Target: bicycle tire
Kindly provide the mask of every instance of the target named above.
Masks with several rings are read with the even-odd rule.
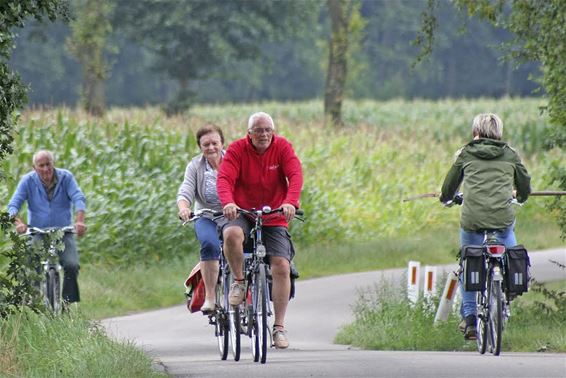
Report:
[[[216,302],[218,307],[215,312],[215,336],[216,336],[221,360],[226,360],[228,355],[230,335],[229,330],[229,325],[225,308],[225,303],[224,286],[219,282],[216,286]]]
[[[503,302],[501,287],[501,281],[492,280],[490,287],[491,292],[489,305],[490,311],[489,321],[491,350],[492,354],[496,356],[500,354],[501,349],[503,316],[502,307],[502,300]]]
[[[477,312],[476,335],[477,339],[476,340],[478,352],[481,354],[485,354],[487,346],[487,341],[488,323],[487,321],[488,311],[486,307],[487,300],[486,295],[488,297],[487,290],[477,292]]]
[[[240,306],[234,306],[230,305],[228,296],[229,292],[230,285],[233,281],[231,274],[224,280],[225,284],[225,300],[226,308],[228,311],[228,317],[229,329],[231,352],[234,361],[239,361],[241,353],[241,327]]]
[[[47,280],[46,284],[47,290],[46,289],[48,307],[52,312],[57,313],[60,311],[61,302],[59,276],[57,272],[54,268],[50,268],[47,273]]]
[[[254,296],[254,307],[253,311],[254,317],[254,321],[252,343],[252,347],[254,362],[258,362],[265,364],[267,356],[267,341],[269,337],[269,332],[267,320],[267,310],[268,292],[266,274],[266,267],[263,263],[259,265],[258,270],[255,275]]]

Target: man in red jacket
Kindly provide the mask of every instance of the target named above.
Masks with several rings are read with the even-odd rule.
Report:
[[[273,120],[269,114],[262,112],[251,114],[248,123],[248,135],[230,144],[219,170],[217,181],[218,195],[223,207],[224,216],[230,221],[223,229],[223,250],[235,279],[230,289],[229,298],[230,304],[234,306],[239,305],[244,300],[245,292],[243,269],[243,245],[252,227],[251,222],[243,216],[238,216],[237,209],[260,209],[264,206],[269,206],[273,209],[281,207],[284,213],[264,218],[263,236],[269,258],[273,279],[272,298],[275,316],[273,334],[275,346],[282,349],[287,348],[289,344],[284,326],[284,320],[290,293],[290,262],[295,254],[288,228],[288,222],[293,218],[298,207],[303,183],[301,163],[289,142],[284,138],[274,134],[275,128]]]

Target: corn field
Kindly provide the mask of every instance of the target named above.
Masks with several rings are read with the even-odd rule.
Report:
[[[471,120],[479,112],[497,112],[504,121],[504,139],[519,151],[533,179],[533,190],[552,189],[545,187],[545,175],[550,165],[566,161],[565,151],[543,149],[549,126],[546,116],[540,113],[541,99],[481,99],[473,100],[359,102],[346,102],[344,110],[345,127],[341,129],[325,128],[323,124],[322,105],[318,102],[212,106],[195,107],[189,114],[168,118],[159,109],[113,109],[103,118],[92,118],[80,112],[65,108],[26,111],[22,115],[15,145],[15,153],[4,162],[6,171],[10,175],[0,189],[5,207],[21,176],[31,169],[32,154],[40,148],[54,151],[57,166],[71,170],[87,198],[87,234],[80,242],[81,257],[87,261],[105,261],[111,263],[149,262],[198,252],[192,229],[180,226],[175,202],[177,190],[189,159],[199,151],[193,133],[207,121],[223,127],[227,143],[245,134],[248,115],[261,109],[272,114],[278,132],[290,140],[303,163],[305,183],[301,202],[308,222],[292,225],[293,240],[305,246],[322,241],[336,243],[348,240],[366,241],[378,238],[401,237],[429,227],[450,224],[457,228],[458,212],[448,212],[434,200],[402,202],[402,198],[415,194],[438,191],[456,150],[471,138]],[[543,200],[536,200],[519,210],[533,216],[545,213]]]

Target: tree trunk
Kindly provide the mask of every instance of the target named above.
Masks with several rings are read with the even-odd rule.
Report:
[[[329,60],[325,90],[325,101],[324,106],[325,120],[325,124],[330,123],[335,126],[343,126],[341,111],[347,74],[347,59],[349,24],[353,8],[353,2],[346,0],[328,0],[327,3],[331,21],[331,37],[329,43]]]

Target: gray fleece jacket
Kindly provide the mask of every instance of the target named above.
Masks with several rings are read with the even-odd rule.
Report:
[[[204,208],[221,211],[222,209],[220,204],[212,204],[206,201],[204,196],[205,190],[205,180],[204,176],[206,168],[206,160],[202,153],[193,158],[189,163],[186,168],[183,182],[180,186],[177,195],[177,203],[183,199],[188,201],[195,211]]]

